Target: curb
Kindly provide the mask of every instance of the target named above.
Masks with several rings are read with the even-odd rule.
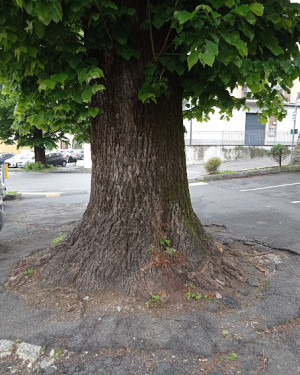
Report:
[[[11,201],[18,200],[22,199],[22,195],[21,193],[13,194],[8,194],[7,192],[7,194],[3,196],[3,201]]]
[[[224,174],[204,175],[194,179],[199,180],[203,180],[208,181],[221,180],[239,178],[244,178],[254,176],[267,175],[271,174],[284,173],[292,173],[299,172],[300,170],[300,165],[295,166],[277,167],[265,168],[257,170],[238,171],[233,173]]]

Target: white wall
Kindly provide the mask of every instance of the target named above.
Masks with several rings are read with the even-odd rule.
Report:
[[[91,154],[91,150],[90,145],[89,143],[85,143],[83,144],[84,154],[84,168],[90,168],[92,167]]]

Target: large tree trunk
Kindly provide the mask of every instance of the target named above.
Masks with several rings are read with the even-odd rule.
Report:
[[[39,146],[35,145],[34,148],[35,163],[37,163],[39,162],[46,166],[47,166],[45,151],[45,147],[43,146]],[[42,139],[43,136],[42,131],[41,129],[35,128],[34,129],[34,138],[37,139]]]
[[[94,103],[101,108],[101,114],[94,120],[91,143],[92,157],[92,180],[90,201],[82,220],[66,243],[62,243],[46,261],[42,276],[49,275],[51,280],[62,285],[74,284],[78,290],[106,290],[133,295],[147,295],[165,291],[167,296],[176,290],[180,290],[180,285],[196,277],[195,272],[208,263],[209,258],[219,253],[211,244],[192,208],[187,181],[184,142],[184,129],[182,119],[182,100],[180,88],[171,82],[173,91],[171,95],[160,99],[157,104],[142,104],[138,99],[138,91],[143,79],[143,66],[114,57],[113,62],[107,58],[104,62],[106,82],[105,94],[94,96]],[[175,254],[168,247],[175,249]]]

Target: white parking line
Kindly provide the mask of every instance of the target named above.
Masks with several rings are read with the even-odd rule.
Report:
[[[58,192],[21,192],[22,195],[43,195],[47,196],[48,195],[54,196],[58,196],[61,194]]]
[[[300,182],[296,182],[298,183],[286,184],[270,186],[265,187],[257,188],[248,189],[240,190],[242,192],[253,191],[260,190],[271,189],[276,188],[289,186],[300,185]]]
[[[300,203],[300,201],[294,201],[290,203],[295,204]]]
[[[197,182],[193,183],[190,183],[189,186],[190,187],[204,185],[208,185],[208,183],[204,182]]]

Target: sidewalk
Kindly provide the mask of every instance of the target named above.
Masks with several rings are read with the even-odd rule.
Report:
[[[250,171],[254,171],[257,169],[265,168],[278,167],[278,163],[277,163],[271,158],[266,157],[262,158],[257,158],[241,160],[237,160],[228,162],[223,162],[220,167],[220,172],[229,171],[235,172]],[[203,163],[198,165],[191,165],[187,166],[187,174],[189,180],[197,178],[201,178],[207,175],[205,168]],[[283,166],[287,166],[289,162],[289,157],[283,161]],[[258,171],[257,171],[259,175],[263,171]]]

